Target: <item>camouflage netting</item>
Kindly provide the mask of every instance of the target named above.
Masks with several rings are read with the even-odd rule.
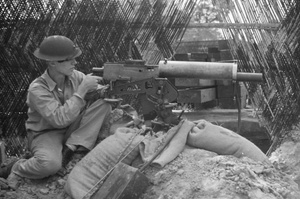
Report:
[[[299,90],[300,86],[300,72],[299,68],[300,54],[299,42],[300,28],[300,2],[292,0],[266,0],[258,1],[254,0],[244,1],[242,5],[239,1],[226,1],[231,8],[232,18],[223,16],[227,23],[251,23],[255,25],[264,24],[264,28],[256,28],[246,27],[243,29],[227,29],[224,32],[231,45],[231,50],[234,56],[239,62],[239,67],[242,71],[249,72],[262,72],[264,76],[264,83],[260,84],[245,84],[248,90],[253,103],[258,109],[258,111],[262,112],[261,117],[262,124],[267,128],[272,138],[273,143],[269,151],[270,154],[280,143],[280,138],[295,126],[299,124],[299,120],[300,106],[299,107],[300,94]],[[278,24],[277,29],[273,24]]]
[[[195,4],[194,0],[183,1],[179,0],[0,0],[0,21],[1,25],[0,34],[0,61],[1,65],[0,72],[0,96],[1,100],[0,109],[0,116],[1,138],[6,140],[7,155],[21,155],[26,147],[26,133],[24,124],[27,116],[26,95],[27,89],[30,83],[45,70],[43,63],[35,58],[32,53],[38,46],[45,36],[57,34],[65,35],[74,41],[82,49],[83,53],[78,59],[78,69],[90,74],[92,67],[99,67],[108,61],[112,62],[129,59],[145,59],[147,64],[157,64],[159,60],[165,57],[169,58],[173,56],[174,52],[171,45],[181,39],[188,24]]]
[[[163,58],[170,58],[175,54],[172,44],[178,44],[186,29],[191,17],[195,4],[194,0],[182,1],[178,0],[46,0],[0,0],[0,21],[1,25],[0,36],[0,93],[1,97],[0,114],[1,137],[7,141],[8,154],[20,154],[24,149],[26,144],[24,123],[26,119],[26,91],[30,82],[45,70],[42,63],[33,57],[32,53],[46,35],[63,34],[75,41],[83,51],[83,55],[78,58],[79,64],[78,69],[86,73],[90,73],[92,67],[101,66],[108,61],[118,61],[131,58],[136,59],[144,59],[149,64],[155,64]],[[246,1],[234,0],[213,0],[215,4],[221,3],[224,8],[228,5],[232,16],[220,14],[226,23],[248,23],[256,25],[255,27],[233,28],[224,30],[224,35],[230,42],[232,54],[238,61],[240,71],[249,72],[263,72],[265,82],[259,84],[246,83],[252,103],[261,114],[257,115],[272,137],[273,144],[270,150],[271,152],[280,142],[280,138],[294,126],[298,124],[300,110],[299,101],[300,96],[299,91],[300,85],[299,56],[300,6],[300,2],[293,0],[250,0]],[[259,24],[263,24],[262,28],[257,28]]]

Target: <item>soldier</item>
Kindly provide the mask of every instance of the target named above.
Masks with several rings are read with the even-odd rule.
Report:
[[[98,137],[99,131],[105,119],[111,113],[111,105],[100,99],[98,99],[89,105],[85,99],[88,92],[96,91],[102,78],[97,76],[87,75],[75,70],[76,61],[75,58],[81,55],[82,51],[67,37],[59,35],[54,35],[45,38],[34,53],[35,57],[45,61],[47,69],[44,73],[30,84],[27,97],[28,113],[28,118],[25,124],[30,145],[28,146],[34,156],[28,159],[20,159],[4,167],[0,168],[0,177],[7,178],[8,182],[12,184],[21,177],[33,179],[40,179],[52,175],[56,173],[69,162],[73,154],[77,150],[91,150],[94,146]]]

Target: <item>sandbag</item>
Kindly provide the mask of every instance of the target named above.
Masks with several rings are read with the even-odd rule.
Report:
[[[245,138],[234,132],[221,126],[215,125],[207,121],[203,120],[195,121],[196,125],[191,131],[188,135],[187,144],[193,147],[203,149],[214,152],[220,155],[232,155],[239,158],[246,156],[254,160],[264,162],[268,162],[268,157],[254,144]]]
[[[186,144],[188,134],[195,125],[194,123],[187,120],[185,120],[182,125],[181,127],[178,127],[179,129],[178,133],[176,134],[175,135],[163,152],[153,161],[152,165],[158,167],[163,167],[170,162],[176,158],[183,150]],[[173,127],[168,131],[175,131],[178,129]]]
[[[194,123],[187,120],[186,120],[181,124],[183,125],[178,125],[171,128],[166,134],[156,137],[150,137],[144,140],[140,145],[140,153],[142,158],[144,162],[148,162],[154,156],[156,151],[164,144],[165,140],[167,140],[172,137],[173,137],[170,142],[166,147],[151,164],[153,166],[161,168],[176,158],[183,150],[186,144],[187,136],[190,131],[195,124]],[[177,132],[178,128],[180,130]]]
[[[160,131],[155,134],[156,135],[148,136],[147,136],[145,140],[144,139],[140,145],[139,144],[140,154],[143,162],[149,162],[152,158],[154,154],[162,144],[163,144],[166,137],[166,133],[162,131]]]
[[[70,173],[65,186],[65,190],[72,198],[77,199],[82,199],[96,184],[99,180],[103,178],[108,171],[116,164],[122,154],[126,155],[132,150],[133,150],[122,162],[126,164],[131,164],[134,159],[139,155],[139,148],[135,147],[144,137],[139,135],[135,136],[138,130],[139,129],[122,128],[118,128],[114,134],[108,137],[101,142],[80,161],[76,165]]]

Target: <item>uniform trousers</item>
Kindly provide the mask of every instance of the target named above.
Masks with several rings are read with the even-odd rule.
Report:
[[[33,138],[30,144],[30,150],[33,155],[30,159],[21,159],[16,162],[12,168],[12,172],[22,177],[25,177],[31,179],[40,179],[55,174],[61,169],[62,163],[62,153],[63,145],[66,144],[78,146],[82,146],[90,150],[95,146],[102,125],[111,112],[111,105],[105,102],[101,98],[92,103],[89,107],[85,109],[80,120],[76,120],[69,128],[72,128],[74,131],[67,134],[68,128],[51,130],[43,132],[36,132],[28,131],[28,136]],[[74,130],[74,126],[76,126],[75,130]]]

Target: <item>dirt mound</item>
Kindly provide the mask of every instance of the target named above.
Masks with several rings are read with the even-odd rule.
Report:
[[[212,198],[227,199],[300,199],[300,193],[298,183],[300,186],[300,174],[299,170],[300,160],[300,130],[295,130],[290,133],[288,138],[283,143],[270,157],[272,164],[257,162],[246,157],[239,159],[233,156],[221,156],[209,151],[187,147],[176,159],[163,168],[147,167],[145,171],[146,176],[150,179],[151,183],[142,198],[145,199],[190,199],[195,198],[208,199]],[[66,171],[41,180],[37,180],[21,179],[19,189],[15,190],[11,190],[6,184],[5,179],[0,179],[0,198],[15,199],[72,199],[64,192],[64,186],[70,172],[76,164],[83,156],[78,153],[69,164]],[[113,116],[111,123],[116,122],[117,118],[123,118],[116,116],[123,115],[119,113]],[[137,159],[133,166],[138,166],[141,160]]]
[[[199,198],[238,199],[242,198],[253,199],[263,198],[266,199],[276,199],[280,198],[289,199],[296,199],[300,198],[300,192],[297,185],[289,175],[279,170],[273,164],[265,164],[246,158],[239,159],[232,156],[220,156],[215,153],[199,149],[194,149],[187,147],[176,159],[162,169],[153,167],[148,167],[145,171],[146,176],[150,179],[151,183],[142,199],[184,199]],[[63,188],[70,171],[81,158],[80,156],[76,156],[68,166],[67,174],[63,176],[56,175],[42,180],[33,180],[23,179],[20,183],[20,188],[16,191],[3,187],[0,194],[0,198],[36,199],[49,199],[53,198],[60,199],[71,199],[65,192]],[[139,160],[134,163],[138,164]]]
[[[285,173],[291,177],[298,185],[299,188],[300,186],[300,169],[299,171],[300,165],[300,131],[299,129],[295,129],[287,133],[280,146],[271,154],[270,158],[269,158],[272,163],[276,169],[277,168],[280,171]]]
[[[300,193],[297,184],[287,175],[279,171],[272,165],[256,162],[248,158],[238,159],[232,156],[220,156],[211,152],[199,149],[186,148],[181,155],[163,169],[149,168],[145,173],[154,185],[149,187],[143,199],[172,199],[211,198],[220,198],[224,199],[241,198],[257,199],[258,198],[270,199],[287,198],[292,199],[300,198]]]

